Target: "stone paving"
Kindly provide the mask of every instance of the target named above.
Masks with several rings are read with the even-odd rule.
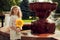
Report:
[[[50,35],[47,37],[52,37],[57,39],[60,40],[60,32],[57,28],[55,31],[55,34]],[[0,22],[0,26],[1,28],[1,24]],[[5,29],[4,27],[3,29]],[[43,34],[43,36],[44,36],[44,35]]]

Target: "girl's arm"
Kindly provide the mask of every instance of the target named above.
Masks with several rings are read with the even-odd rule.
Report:
[[[11,29],[17,31],[15,32],[20,32],[20,29],[17,29],[15,25],[14,18],[12,16],[10,19],[10,27]]]
[[[10,27],[11,29],[16,31],[16,28],[12,26]]]
[[[11,17],[10,16],[10,21],[9,25],[11,29],[16,31],[16,27],[13,26],[14,24],[13,20],[14,21],[13,19],[15,18]]]

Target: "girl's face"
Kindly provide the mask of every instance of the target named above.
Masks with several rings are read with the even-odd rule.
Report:
[[[15,15],[17,15],[19,10],[17,9],[19,8],[14,8],[13,11]]]

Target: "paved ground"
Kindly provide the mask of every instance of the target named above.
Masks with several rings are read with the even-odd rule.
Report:
[[[55,34],[49,36],[49,37],[53,37],[59,40],[60,40],[60,31],[57,29],[56,28]]]
[[[49,37],[53,37],[59,40],[60,40],[60,31],[57,29],[56,28],[55,34],[47,36]],[[1,28],[1,24],[0,22],[0,26]],[[44,36],[44,35],[43,34],[43,36]]]

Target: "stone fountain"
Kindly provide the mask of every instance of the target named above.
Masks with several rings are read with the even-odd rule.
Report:
[[[56,23],[52,23],[48,22],[50,20],[47,20],[47,19],[51,13],[52,11],[56,9],[57,5],[56,3],[44,2],[36,2],[34,3],[30,3],[30,9],[35,12],[36,16],[40,18],[39,19],[31,23],[31,27],[32,33],[37,34],[52,33],[56,32],[55,31],[55,27],[56,29],[55,24]]]

